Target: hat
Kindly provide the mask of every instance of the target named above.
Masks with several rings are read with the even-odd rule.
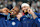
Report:
[[[29,4],[25,3],[24,2],[21,6],[21,7],[25,6],[29,6]]]

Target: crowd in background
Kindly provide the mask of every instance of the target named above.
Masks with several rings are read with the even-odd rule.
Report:
[[[0,0],[0,9],[7,7],[9,10],[10,8],[10,10],[16,6],[20,7],[18,8],[21,9],[21,4],[24,3],[28,3],[33,11],[35,12],[36,11],[37,13],[38,9],[38,6],[40,6],[40,0]]]

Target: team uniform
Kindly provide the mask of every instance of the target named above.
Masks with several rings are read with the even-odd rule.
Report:
[[[35,13],[40,19],[40,13],[36,13],[35,11]]]
[[[30,15],[30,17],[29,17],[25,15],[23,17],[22,16],[20,20],[21,22],[23,27],[33,27],[33,23],[34,19],[31,19],[31,16],[30,14],[27,15]]]
[[[8,15],[0,14],[0,27],[22,27],[21,23],[16,17],[11,20],[8,20],[11,18],[9,18],[9,16]],[[6,15],[8,19],[6,20],[5,21],[5,17]]]
[[[5,20],[5,16],[7,16],[0,13],[0,27],[7,27]]]
[[[30,15],[25,15],[22,17],[21,18],[21,22],[23,27],[40,27],[40,13],[36,13],[35,11],[35,13],[38,17],[39,18],[33,19],[32,15],[28,14]],[[31,18],[31,19],[30,20],[30,18]]]
[[[35,23],[33,27],[40,27],[40,13],[34,13],[38,16],[35,20],[34,18],[34,23]]]
[[[36,18],[35,21],[36,27],[40,27],[40,18]]]
[[[7,20],[7,27],[22,27],[21,23],[16,17],[10,20]]]

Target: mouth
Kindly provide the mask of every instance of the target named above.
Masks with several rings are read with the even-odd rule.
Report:
[[[12,15],[15,13],[11,12]]]
[[[25,10],[23,10],[24,13],[28,12],[26,8]]]
[[[22,12],[27,15],[28,13],[27,9]]]
[[[27,12],[23,14],[27,15],[29,13]]]

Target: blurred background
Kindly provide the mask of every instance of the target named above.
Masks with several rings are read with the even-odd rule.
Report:
[[[20,7],[18,8],[21,9],[21,4],[24,3],[28,3],[33,11],[35,12],[39,11],[37,10],[40,9],[40,8],[37,7],[40,7],[40,0],[0,0],[0,9],[5,8],[5,7],[11,10],[13,8],[16,6]]]

